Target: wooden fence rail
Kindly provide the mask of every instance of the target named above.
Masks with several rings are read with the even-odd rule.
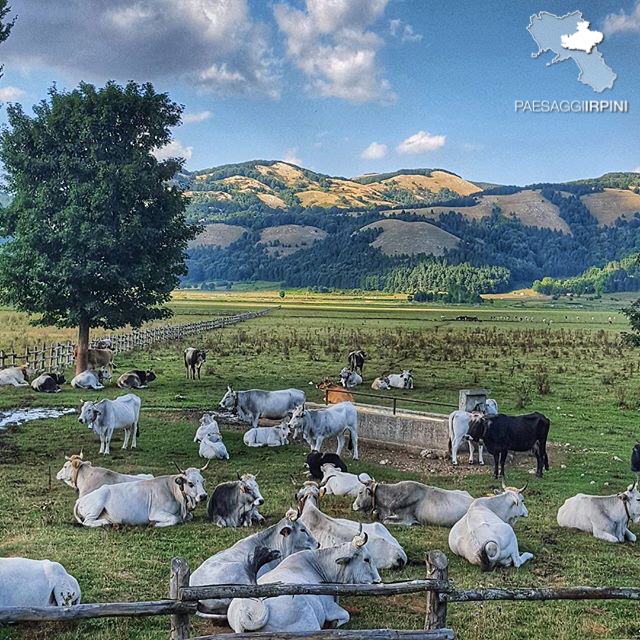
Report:
[[[257,312],[247,312],[232,316],[225,316],[199,322],[182,324],[166,325],[137,330],[122,334],[114,334],[93,339],[90,347],[95,347],[101,340],[110,339],[114,353],[123,353],[139,348],[144,348],[160,342],[182,339],[190,335],[228,326],[268,314],[276,307],[270,307]],[[0,369],[25,363],[38,370],[61,370],[71,365],[74,360],[75,343],[70,341],[47,344],[43,343],[27,347],[23,353],[18,353],[14,350],[0,350]]]
[[[209,585],[196,587],[189,587],[189,565],[182,557],[172,559],[169,586],[169,599],[159,601],[93,604],[84,604],[67,607],[0,607],[0,624],[18,622],[67,621],[104,617],[171,615],[170,640],[189,640],[190,616],[195,614],[198,599],[245,597],[268,597],[293,594],[381,596],[426,592],[426,610],[424,630],[401,630],[385,629],[351,630],[330,629],[310,632],[292,632],[224,633],[190,638],[193,640],[454,640],[453,631],[447,627],[447,603],[462,603],[476,601],[525,601],[622,599],[640,601],[640,588],[611,587],[506,588],[464,589],[458,591],[448,576],[448,559],[442,552],[433,550],[427,555],[427,579],[374,585],[320,584]]]

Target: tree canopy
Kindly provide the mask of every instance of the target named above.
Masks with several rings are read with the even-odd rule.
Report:
[[[8,4],[8,0],[0,0],[0,43],[4,42],[8,37],[15,22],[15,18],[12,20],[7,20],[7,16],[12,8]],[[2,75],[3,65],[0,65],[0,78]]]
[[[8,125],[0,134],[0,158],[6,169],[8,191],[14,196],[10,206],[0,212],[0,234],[12,239],[0,248],[0,300],[17,309],[38,315],[37,323],[80,328],[80,346],[88,339],[89,327],[115,328],[127,325],[137,326],[148,320],[165,317],[171,313],[163,306],[185,272],[184,260],[187,243],[198,229],[187,224],[184,214],[186,203],[180,189],[168,182],[184,163],[181,159],[156,160],[152,151],[171,141],[170,127],[179,124],[182,108],[148,84],[128,83],[124,88],[110,81],[103,89],[84,83],[70,93],[51,88],[48,98],[33,107],[34,116],[27,115],[19,104],[7,107]]]

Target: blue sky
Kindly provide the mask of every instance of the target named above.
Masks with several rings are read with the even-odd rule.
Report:
[[[175,130],[174,152],[185,155],[189,170],[252,159],[286,159],[326,174],[349,176],[406,168],[435,167],[449,169],[471,180],[516,184],[592,177],[610,171],[640,170],[640,77],[637,70],[640,51],[640,0],[560,2],[434,2],[422,0],[110,0],[10,0],[18,19],[13,33],[0,50],[6,73],[0,81],[0,98],[30,105],[42,98],[52,83],[71,89],[82,79],[102,85],[107,79],[148,81],[185,106],[186,123]],[[561,15],[577,10],[606,37],[598,49],[617,76],[613,89],[599,94],[577,80],[579,70],[572,60],[546,67],[555,54],[548,52],[533,60],[537,46],[527,29],[531,15],[543,11]],[[514,113],[514,101],[531,100],[628,100],[630,113],[546,114]],[[5,121],[5,110],[0,107],[0,124]]]

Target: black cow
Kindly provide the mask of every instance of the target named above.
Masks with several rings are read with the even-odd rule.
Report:
[[[47,393],[55,393],[60,391],[60,386],[66,382],[64,375],[52,372],[48,372],[42,374],[32,381],[31,385],[34,390]]]
[[[200,378],[200,370],[206,359],[206,351],[190,347],[184,350],[184,367],[185,365],[187,379],[191,378],[195,379],[197,371],[198,380]]]
[[[354,371],[359,372],[362,377],[363,373],[363,367],[367,354],[362,350],[357,350],[349,353],[348,356],[348,364],[350,371]]]
[[[348,471],[346,465],[338,455],[334,453],[323,453],[313,450],[306,456],[306,465],[311,475],[312,479],[319,481],[323,479],[323,474],[320,467],[324,464],[332,464],[344,472]]]
[[[149,370],[131,370],[121,375],[117,382],[117,386],[120,388],[124,388],[141,389],[146,387],[147,383],[154,381],[157,377],[153,371]]]
[[[546,444],[551,421],[540,413],[536,412],[522,416],[510,416],[502,414],[495,416],[479,416],[471,419],[468,434],[464,437],[475,442],[483,441],[484,445],[494,458],[494,478],[504,477],[504,466],[508,451],[533,451],[537,460],[536,476],[543,477],[543,466],[547,471],[549,467]],[[497,471],[500,462],[500,475]]]
[[[634,446],[632,450],[631,457],[631,470],[636,473],[640,473],[640,442],[637,442]]]

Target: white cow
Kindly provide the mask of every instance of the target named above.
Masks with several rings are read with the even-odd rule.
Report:
[[[126,482],[134,482],[140,480],[153,478],[152,474],[143,474],[131,475],[119,473],[102,467],[94,467],[90,461],[84,460],[82,452],[79,455],[65,456],[66,461],[63,466],[57,474],[56,479],[64,482],[71,487],[78,491],[79,498],[104,485],[111,485]]]
[[[627,528],[630,522],[640,522],[640,492],[638,488],[638,480],[634,484],[629,486],[625,492],[606,496],[598,496],[579,494],[567,499],[558,511],[557,520],[559,526],[581,530],[591,534],[596,538],[615,543],[628,541],[636,542],[636,535]]]
[[[243,440],[245,444],[250,447],[256,447],[271,446],[269,447],[281,446],[289,444],[288,437],[290,432],[288,423],[282,423],[273,427],[256,427],[249,430],[244,434]]]
[[[194,442],[199,443],[205,438],[210,435],[221,435],[217,421],[208,414],[204,414],[200,421],[200,423],[194,438]]]
[[[110,443],[114,430],[124,429],[124,440],[122,448],[126,450],[131,432],[132,436],[132,448],[136,448],[136,443],[139,420],[139,414],[141,402],[140,398],[134,394],[126,394],[113,400],[105,399],[98,402],[89,401],[83,404],[78,422],[84,423],[100,437],[101,445],[99,453],[107,455],[110,453]]]
[[[532,558],[533,554],[527,552],[520,554],[517,538],[512,527],[519,517],[528,517],[528,511],[523,501],[522,493],[527,485],[521,489],[506,487],[503,482],[503,492],[495,496],[480,498],[473,501],[467,512],[452,528],[449,535],[449,546],[452,552],[467,559],[471,564],[480,566],[485,570],[493,569],[497,566],[513,566],[517,568]]]
[[[73,377],[70,383],[73,388],[80,389],[92,389],[97,390],[104,389],[104,386],[101,382],[98,372],[92,369],[88,369]]]
[[[346,472],[344,472],[331,463],[321,465],[323,476],[320,486],[321,488],[320,496],[326,495],[349,496],[356,497],[361,486],[361,482],[358,475]],[[360,474],[364,483],[370,481],[371,477],[365,473]]]
[[[213,459],[229,459],[229,454],[223,442],[220,434],[213,434],[209,433],[200,441],[199,452],[199,456],[210,460]]]
[[[333,596],[295,595],[260,599],[239,598],[232,600],[228,610],[229,625],[237,633],[248,631],[295,632],[318,631],[324,628],[341,626],[349,621],[349,613],[337,603]],[[314,584],[325,582],[335,582],[351,584],[378,584],[381,579],[367,545],[367,534],[355,536],[353,540],[332,548],[302,551],[286,558],[277,567],[258,578],[258,584],[281,583]]]
[[[4,369],[0,369],[0,386],[13,386],[17,387],[22,386],[29,386],[28,375],[29,370],[27,364],[22,366],[18,366],[8,367]]]
[[[302,519],[323,548],[335,546],[350,540],[362,529],[369,537],[368,546],[377,568],[382,569],[392,568],[396,569],[401,568],[407,563],[407,556],[401,545],[381,523],[368,523],[364,524],[349,520],[333,518],[323,513],[318,507],[318,502],[321,492],[316,482],[306,481],[297,494]]]
[[[274,525],[240,540],[228,549],[219,552],[205,560],[190,576],[190,585],[195,586],[215,584],[254,584],[257,577],[276,567],[281,560],[296,552],[320,547],[318,543],[299,518],[299,514],[291,508],[280,521]],[[198,605],[198,614],[206,617],[225,613],[231,599],[212,599],[200,601]],[[256,554],[261,549],[270,549],[278,554],[266,559],[264,554]],[[259,563],[264,560],[268,560],[265,565]]]
[[[36,560],[18,557],[0,558],[0,607],[31,607],[64,606],[80,604],[81,598],[81,591],[77,580],[65,570],[60,563],[47,560]]]
[[[320,451],[324,440],[336,436],[338,444],[336,454],[340,455],[345,443],[344,431],[349,431],[353,450],[353,459],[358,459],[357,432],[358,421],[355,406],[350,402],[341,402],[324,409],[309,410],[305,408],[304,404],[297,406],[292,415],[288,426],[293,429],[293,439],[297,438],[300,433],[313,450]]]
[[[363,380],[360,374],[359,375],[356,371],[352,371],[345,367],[341,370],[340,375],[340,381],[343,387],[348,388],[352,388],[360,384],[362,384]]]
[[[413,389],[414,387],[413,377],[410,369],[405,369],[399,374],[391,374],[387,376],[389,383],[390,387],[394,388],[403,389]]]
[[[268,391],[256,389],[241,391],[234,391],[229,385],[227,391],[219,404],[220,408],[230,411],[235,411],[241,420],[248,422],[253,427],[257,427],[259,418],[263,417],[273,419],[284,419],[297,405],[305,403],[305,396],[303,391],[291,388],[284,390]]]
[[[103,486],[77,500],[74,507],[74,515],[77,521],[86,527],[98,527],[112,524],[141,525],[153,524],[157,527],[164,527],[186,522],[192,519],[191,511],[201,502],[207,499],[202,473],[203,469],[189,468],[177,475],[161,476],[153,479]]]
[[[449,443],[448,443],[452,464],[457,465],[457,453],[469,430],[470,422],[473,417],[483,414],[480,412],[469,412],[457,410],[451,413],[448,421]],[[497,402],[493,399],[487,399],[485,402],[485,408],[484,415],[492,416],[498,414]],[[469,452],[469,464],[474,464],[474,452],[476,443],[472,440],[468,440]],[[478,442],[478,460],[479,464],[484,465],[483,450],[484,446],[482,442]]]

